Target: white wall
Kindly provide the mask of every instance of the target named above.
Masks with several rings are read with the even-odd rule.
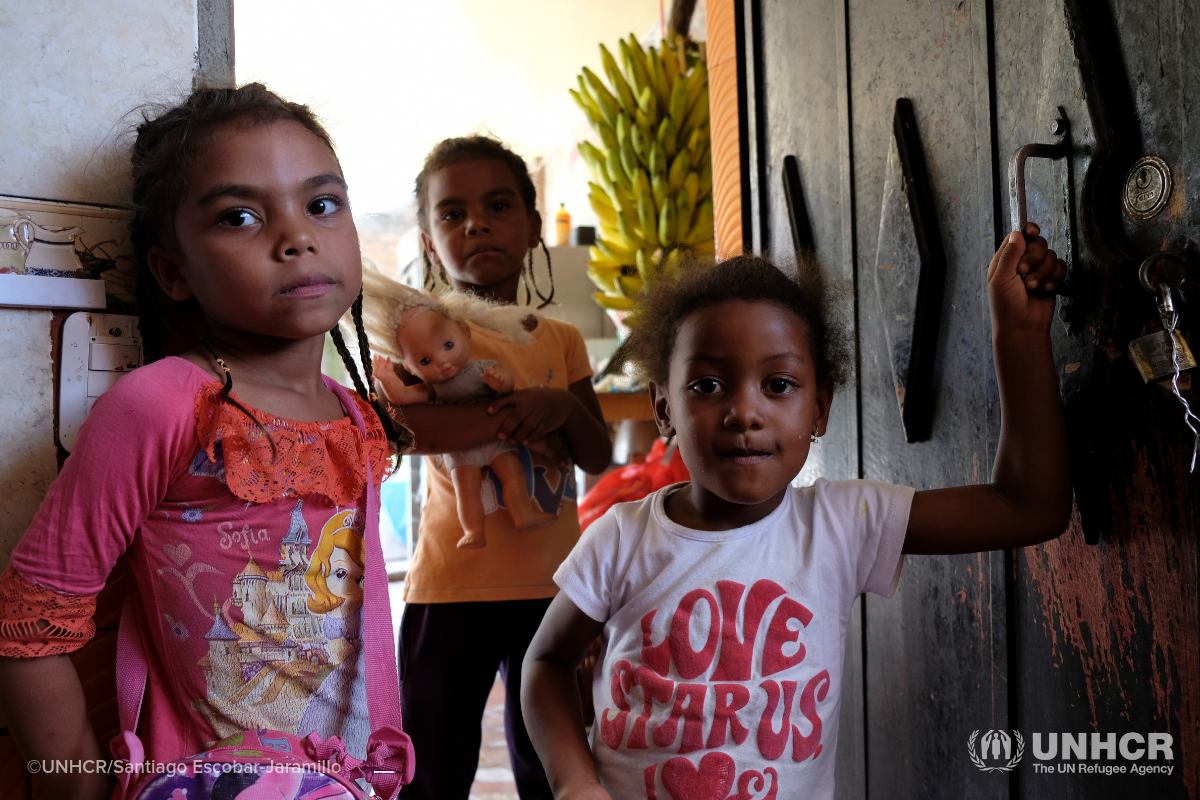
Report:
[[[190,91],[197,68],[197,0],[46,0],[9,6],[0,25],[0,52],[4,53],[4,91],[0,93],[0,195],[127,206],[128,190],[125,147],[137,117],[131,112],[146,101],[169,102]],[[0,564],[5,563],[57,471],[53,426],[51,329],[52,311],[0,308],[0,476]],[[222,4],[199,0],[207,10]]]

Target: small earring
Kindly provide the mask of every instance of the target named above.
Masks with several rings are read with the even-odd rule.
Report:
[[[810,443],[817,443],[819,439],[819,436],[815,430],[810,436]]]

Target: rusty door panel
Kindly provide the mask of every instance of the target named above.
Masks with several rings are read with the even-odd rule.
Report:
[[[1013,647],[1015,727],[1029,731],[1170,732],[1175,738],[1175,774],[1169,777],[1104,778],[1096,776],[1035,774],[1028,764],[1016,771],[1021,798],[1197,797],[1200,786],[1200,677],[1197,602],[1197,479],[1185,469],[1191,448],[1178,403],[1159,386],[1144,386],[1128,357],[1125,345],[1157,322],[1151,299],[1137,286],[1136,263],[1156,249],[1200,244],[1196,212],[1200,140],[1195,112],[1200,62],[1195,42],[1200,18],[1194,3],[1122,1],[1079,4],[1024,0],[996,6],[996,84],[999,152],[1002,156],[1031,141],[1051,141],[1050,123],[1062,105],[1071,121],[1075,156],[1070,164],[1037,164],[1030,194],[1031,215],[1043,220],[1053,246],[1072,257],[1071,291],[1053,335],[1071,433],[1077,510],[1068,533],[1056,541],[1021,552],[1015,561]],[[1120,212],[1117,190],[1129,163],[1146,152],[1160,154],[1172,167],[1177,187],[1163,213],[1148,224],[1135,224]]]

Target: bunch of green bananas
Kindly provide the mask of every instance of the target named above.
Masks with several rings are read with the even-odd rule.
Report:
[[[633,306],[631,298],[660,273],[676,268],[679,245],[709,256],[715,250],[707,69],[697,50],[675,35],[645,52],[633,34],[617,46],[624,70],[606,47],[600,44],[601,60],[610,85],[585,66],[571,95],[590,121],[602,146],[584,140],[577,148],[594,175],[589,200],[600,222],[597,241],[590,251],[588,275],[601,291],[593,296],[603,308],[627,310]]]

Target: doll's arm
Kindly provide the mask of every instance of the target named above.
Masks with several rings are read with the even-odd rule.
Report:
[[[419,403],[430,403],[430,394],[427,386],[422,383],[407,385],[397,376],[390,361],[380,356],[375,356],[372,360],[372,364],[376,381],[382,389],[386,399],[394,405],[402,406]]]
[[[486,370],[482,373],[481,378],[491,389],[499,394],[506,394],[512,391],[515,387],[515,379],[512,373],[502,365],[497,363]]]
[[[106,760],[91,726],[80,680],[68,654],[33,658],[0,658],[0,715],[5,721],[23,758],[37,761],[68,760],[77,762]],[[80,800],[107,800],[112,790],[112,777],[99,773],[56,771],[37,775],[37,780],[50,797]]]
[[[561,591],[550,605],[536,634],[528,647],[522,668],[521,707],[530,738],[545,768],[547,778],[555,797],[561,800],[606,800],[610,797],[601,785],[586,737],[576,671],[587,648],[603,631],[603,624],[587,616]]]
[[[1066,529],[1073,504],[1066,425],[1049,333],[1055,307],[1054,291],[1065,276],[1066,266],[1038,235],[1037,226],[1030,224],[1025,237],[1011,233],[988,267],[988,290],[992,316],[994,354],[1001,409],[1001,430],[990,484],[916,492],[913,500],[904,549],[908,553],[943,554],[986,551],[1028,546],[1057,537]]]

